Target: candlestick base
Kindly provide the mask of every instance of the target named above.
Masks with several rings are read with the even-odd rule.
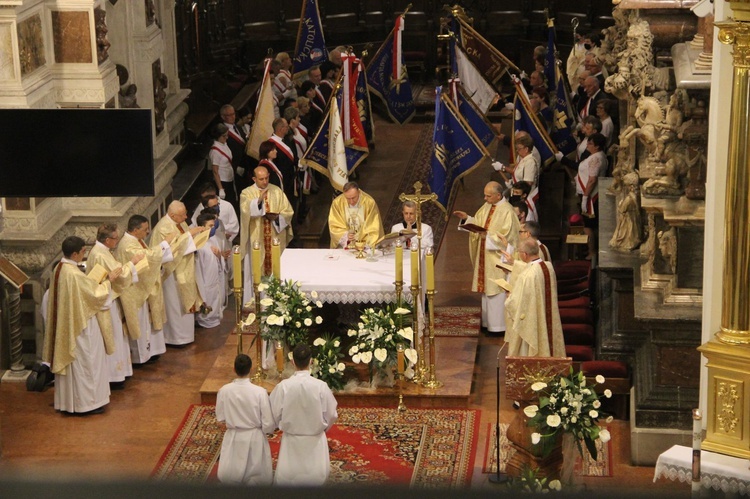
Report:
[[[401,413],[405,412],[407,409],[407,408],[403,400],[403,395],[401,394],[399,394],[399,402],[397,407],[397,411]]]
[[[422,383],[422,386],[427,387],[425,388],[436,389],[442,387],[444,384],[440,381],[433,378],[430,378],[430,379]]]

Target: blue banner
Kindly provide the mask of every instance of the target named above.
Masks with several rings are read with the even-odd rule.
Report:
[[[547,52],[544,64],[544,74],[547,82],[547,86],[550,96],[554,95],[557,84],[556,69],[556,43],[555,39],[556,37],[554,25],[551,19],[548,22],[548,39]]]
[[[496,131],[481,112],[474,104],[472,100],[467,96],[459,83],[458,88],[458,111],[474,134],[493,156],[497,144],[496,140],[497,138]]]
[[[487,156],[486,150],[481,144],[461,118],[457,110],[447,97],[443,95],[440,86],[437,90],[435,122],[433,136],[433,152],[430,166],[429,183],[431,190],[438,197],[437,201],[443,210],[449,212],[456,196],[457,181],[475,169]]]
[[[516,83],[516,95],[514,103],[514,131],[524,131],[528,133],[532,139],[536,148],[539,152],[542,160],[542,166],[548,165],[556,161],[554,154],[557,150],[546,130],[539,120],[533,112],[525,92],[520,87],[520,83]],[[515,150],[515,140],[513,137],[513,146],[512,150]]]
[[[556,55],[555,32],[554,23],[550,20],[548,26],[548,43],[547,56],[545,62],[545,73],[548,83],[550,102],[554,117],[550,137],[556,148],[561,152],[566,155],[576,149],[577,144],[573,136],[573,132],[575,125],[575,120],[569,100],[569,96]]]
[[[321,20],[318,7],[318,0],[303,0],[296,46],[293,61],[293,72],[295,75],[299,73],[305,73],[313,66],[322,63],[328,59],[328,53],[326,48]]]
[[[403,125],[412,119],[415,113],[412,90],[405,67],[399,79],[393,80],[393,46],[394,34],[392,30],[388,37],[368,65],[367,70],[367,82],[369,89],[385,103],[389,115],[393,121]]]

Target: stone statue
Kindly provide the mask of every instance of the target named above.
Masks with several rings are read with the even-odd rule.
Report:
[[[627,41],[627,32],[630,25],[637,17],[636,11],[631,9],[623,9],[619,7],[615,7],[612,13],[615,24],[602,30],[603,39],[602,40],[599,55],[610,74],[613,74],[617,68],[617,58],[620,53],[625,50]]]
[[[106,22],[106,11],[100,7],[98,7],[94,10],[97,53],[97,61],[100,66],[108,57],[108,50],[111,45],[107,38],[108,30]]]
[[[156,134],[161,133],[165,126],[166,118],[166,113],[167,103],[166,103],[168,84],[168,76],[161,72],[155,82],[154,89],[154,111]]]
[[[653,59],[652,47],[653,37],[646,19],[634,18],[627,31],[625,49],[615,55],[617,62],[617,72],[606,79],[605,84],[605,91],[617,97],[622,100],[626,100],[629,95],[636,100],[642,96],[652,94],[655,90],[668,88],[669,82],[669,75],[668,68],[655,68],[652,63]]]
[[[609,244],[611,248],[623,251],[630,251],[638,247],[641,242],[641,227],[640,204],[638,198],[638,189],[640,180],[637,172],[631,172],[623,176],[623,183],[626,189],[626,193],[617,205],[617,222],[615,230]]]
[[[630,127],[619,133],[619,143],[612,146],[609,152],[610,155],[616,155],[615,164],[612,173],[614,179],[607,191],[608,194],[614,195],[620,192],[623,184],[623,180],[624,176],[634,171],[633,162],[630,153],[630,133],[634,127]]]
[[[672,274],[676,274],[677,256],[677,237],[675,228],[673,227],[668,230],[659,232],[658,234],[659,248],[662,255],[667,264],[668,264]]]
[[[118,96],[120,108],[139,108],[139,105],[137,103],[137,86],[134,84],[130,84],[122,86],[119,92]]]
[[[156,22],[156,11],[155,6],[153,0],[145,0],[146,26],[150,26]]]

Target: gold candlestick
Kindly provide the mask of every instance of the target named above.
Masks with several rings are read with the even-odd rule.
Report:
[[[253,287],[255,302],[255,307],[256,317],[258,317],[256,328],[256,336],[255,340],[256,346],[256,373],[250,380],[255,384],[260,385],[261,381],[267,377],[267,376],[263,368],[262,359],[262,344],[261,331],[260,306],[259,283],[254,282]]]
[[[242,307],[242,265],[237,263],[240,259],[240,247],[236,244],[233,248],[233,258],[234,266],[233,287],[235,299],[235,315],[236,319],[235,334],[237,334],[237,353],[239,354],[243,353],[243,342]]]
[[[403,391],[404,369],[404,348],[403,344],[399,343],[397,347],[397,377],[399,384],[399,400],[397,408],[398,412],[405,412],[407,408],[403,400]]]
[[[434,298],[435,290],[428,290],[426,291],[429,316],[429,348],[430,358],[429,379],[423,381],[423,386],[433,389],[443,386],[443,383],[437,380],[435,369],[436,357],[434,335]]]
[[[426,373],[427,371],[424,359],[424,336],[421,342],[419,338],[419,312],[420,302],[419,298],[420,294],[419,280],[411,284],[410,288],[413,299],[412,328],[414,332],[415,338],[413,342],[413,346],[417,352],[418,358],[416,365],[414,367],[414,375],[412,379],[412,382],[419,384],[425,379]]]

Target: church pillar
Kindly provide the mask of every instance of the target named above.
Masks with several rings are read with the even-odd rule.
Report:
[[[721,320],[720,329],[711,340],[701,346],[700,350],[707,359],[707,419],[706,438],[703,444],[703,449],[750,459],[750,294],[750,175],[750,146],[746,141],[750,128],[750,1],[739,2],[729,2],[734,13],[734,20],[717,22],[719,42],[732,46],[733,70],[726,186],[725,191],[725,210]]]

